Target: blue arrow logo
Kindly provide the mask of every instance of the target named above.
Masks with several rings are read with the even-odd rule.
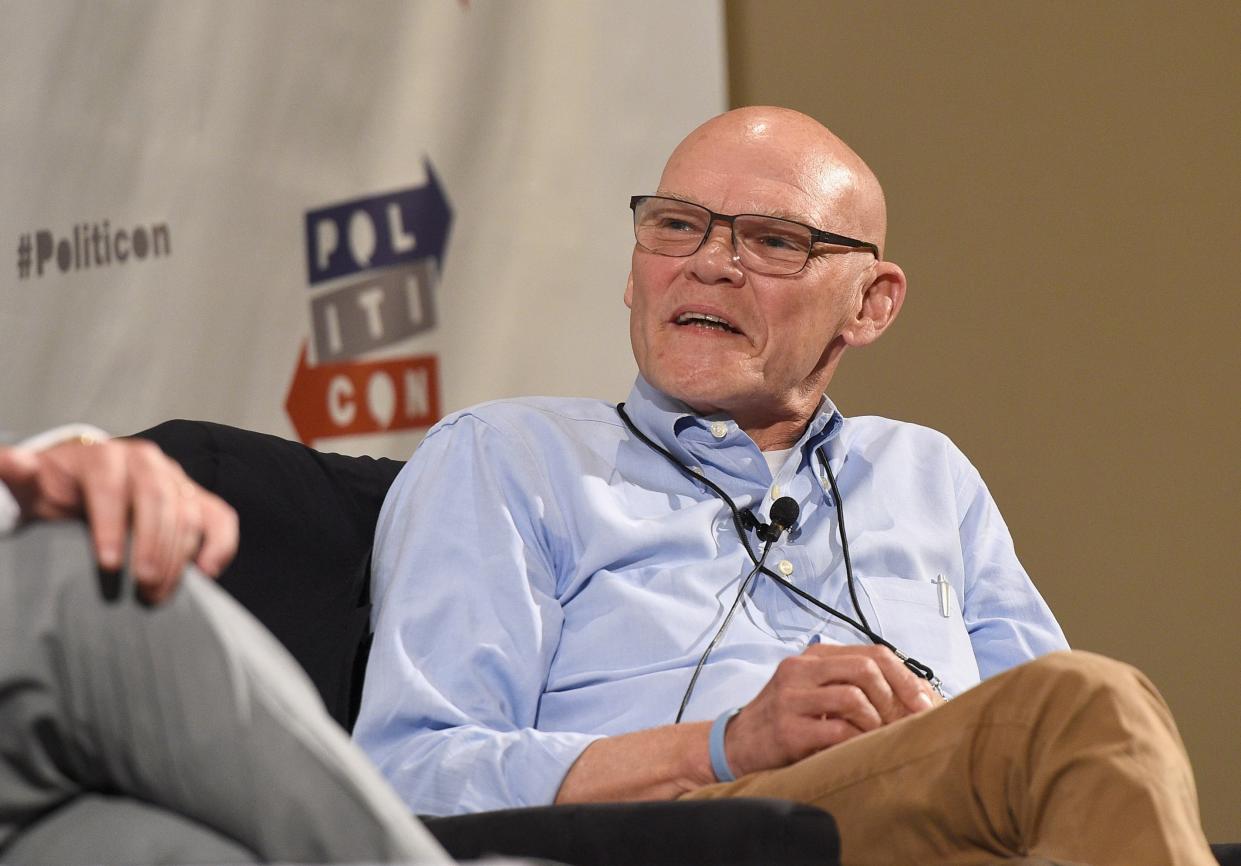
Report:
[[[451,208],[430,162],[425,161],[427,183],[421,186],[329,205],[306,213],[305,224],[308,275],[310,285],[361,272],[432,258],[440,269],[447,244],[452,218]]]

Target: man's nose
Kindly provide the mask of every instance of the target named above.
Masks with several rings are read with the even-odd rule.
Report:
[[[742,276],[738,253],[736,249],[731,225],[718,222],[711,226],[706,237],[693,257],[692,266],[697,276],[705,282],[739,281]]]
[[[718,220],[709,227],[707,235],[703,243],[703,247],[713,244],[718,244],[724,247],[730,255],[736,257],[735,242],[732,224]]]

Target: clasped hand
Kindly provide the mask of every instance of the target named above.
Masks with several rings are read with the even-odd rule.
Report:
[[[724,742],[729,763],[736,776],[755,771],[785,766],[843,741],[933,707],[941,701],[927,682],[909,671],[894,654],[884,647],[869,645],[818,645],[810,646],[803,654],[783,660],[761,692],[730,722]]]
[[[24,520],[85,517],[89,524],[93,545],[101,567],[117,571],[122,565],[126,532],[132,533],[131,568],[141,598],[156,604],[171,595],[186,564],[192,561],[207,575],[216,577],[234,556],[238,541],[238,520],[231,507],[189,479],[179,465],[146,440],[115,439],[90,443],[73,440],[37,452],[19,448],[0,448],[0,477],[19,504]]]

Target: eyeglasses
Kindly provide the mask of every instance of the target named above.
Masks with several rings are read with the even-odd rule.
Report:
[[[878,260],[880,252],[875,244],[818,229],[792,220],[755,214],[723,215],[688,201],[660,196],[633,196],[629,203],[634,215],[635,238],[640,247],[652,253],[676,257],[685,257],[695,254],[705,241],[713,224],[718,221],[730,225],[735,254],[742,265],[755,272],[770,275],[793,275],[805,268],[814,243],[827,243],[870,251]]]

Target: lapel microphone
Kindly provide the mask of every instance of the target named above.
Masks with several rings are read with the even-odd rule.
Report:
[[[800,513],[800,508],[796,500],[787,496],[782,496],[773,502],[769,514],[770,523],[757,525],[758,536],[762,541],[774,543],[786,531],[791,531],[795,525]]]
[[[770,523],[762,523],[750,508],[740,512],[740,523],[746,529],[755,532],[760,541],[775,541],[785,531],[793,528],[799,516],[800,510],[798,503],[790,497],[784,495],[773,502],[770,511]]]

